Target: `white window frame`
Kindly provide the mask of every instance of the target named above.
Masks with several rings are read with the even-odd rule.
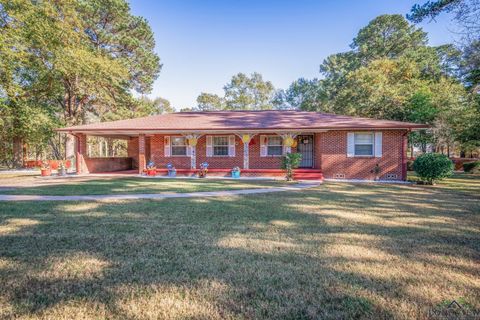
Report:
[[[175,157],[184,157],[188,156],[188,152],[187,148],[188,148],[187,144],[187,140],[185,137],[179,136],[171,136],[170,141],[170,156]],[[185,154],[179,155],[175,155],[173,150],[178,147],[184,147],[185,149]],[[177,138],[183,139],[184,143],[183,145],[174,145],[173,143],[174,139],[179,139]]]
[[[215,157],[229,157],[229,145],[230,147],[229,140],[229,136],[212,136],[212,156]],[[215,152],[215,147],[226,147],[227,153],[224,155],[216,155]],[[217,138],[222,138],[226,139],[227,144],[225,145],[219,145],[215,144],[215,139]]]
[[[270,157],[279,157],[283,156],[283,140],[281,136],[270,135],[268,136],[267,137],[266,146],[267,152],[266,150],[266,155]],[[269,149],[270,151],[270,147],[280,147],[281,152],[279,153],[281,154],[270,154]],[[272,138],[276,138],[280,140],[280,144],[278,145],[271,145],[270,143],[270,139]]]
[[[374,157],[375,155],[375,133],[373,132],[354,132],[354,146],[353,144],[354,157]],[[372,150],[371,154],[365,155],[360,155],[356,153],[356,146],[359,145],[370,145],[372,146]],[[359,134],[366,135],[370,135],[371,137],[371,143],[357,143],[356,141],[357,135],[361,135]]]

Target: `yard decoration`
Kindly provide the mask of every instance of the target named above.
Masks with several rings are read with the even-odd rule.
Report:
[[[414,161],[413,168],[418,175],[422,183],[426,184],[433,185],[436,181],[441,180],[452,175],[454,167],[453,162],[445,155],[434,153],[427,153],[420,156]]]
[[[47,161],[43,161],[41,165],[41,176],[51,176],[51,169],[49,163]]]
[[[233,168],[231,172],[232,179],[233,178],[240,178],[240,168],[237,166]]]
[[[60,176],[66,176],[66,166],[65,161],[62,160],[60,161],[59,162],[57,175]]]
[[[168,163],[167,166],[167,173],[168,177],[176,177],[176,168],[170,163]]]
[[[202,178],[206,177],[206,176],[208,172],[208,168],[209,164],[207,162],[203,162],[200,166],[199,177]]]
[[[293,171],[293,170],[299,166],[302,158],[302,155],[299,153],[288,153],[283,157],[282,162],[282,169],[284,169],[286,174],[286,181],[290,181],[294,180]]]
[[[153,161],[149,161],[147,165],[147,175],[150,176],[155,176],[156,174],[156,167]]]
[[[379,180],[380,179],[380,175],[379,177],[381,171],[380,167],[377,163],[372,171],[375,175],[375,180]]]

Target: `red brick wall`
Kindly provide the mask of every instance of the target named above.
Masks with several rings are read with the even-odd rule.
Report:
[[[89,173],[110,172],[126,170],[132,169],[132,158],[126,157],[125,158],[121,157],[106,157],[102,158],[85,158],[85,164],[87,169]]]
[[[134,169],[138,168],[138,138],[135,137],[130,139],[127,144],[127,153],[128,157],[132,158],[132,168],[134,168]]]
[[[167,164],[171,163],[177,168],[189,169],[191,165],[191,161],[189,156],[178,156],[164,157],[164,135],[155,135],[150,138],[150,158],[155,164],[157,168],[166,168]]]
[[[404,143],[404,135],[407,131],[397,130],[391,130],[389,131],[383,131],[382,157],[378,158],[374,157],[347,157],[347,131],[329,131],[324,133],[320,133],[316,143],[320,143],[316,148],[319,152],[320,158],[316,158],[317,164],[321,164],[321,169],[325,178],[333,179],[335,174],[344,174],[346,179],[367,179],[371,180],[375,179],[375,173],[371,172],[377,163],[381,170],[379,175],[381,179],[385,179],[387,174],[397,174],[398,180],[404,179],[403,170],[402,144]]]
[[[218,156],[206,157],[206,137],[204,134],[198,141],[197,148],[197,168],[203,162],[209,162],[209,168],[225,168],[229,169],[237,166],[243,169],[243,143],[239,137],[235,135],[235,157],[223,156]],[[215,135],[218,136],[229,136],[227,135]]]

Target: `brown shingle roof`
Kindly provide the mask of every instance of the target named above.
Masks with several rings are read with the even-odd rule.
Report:
[[[287,111],[274,110],[270,111],[225,111],[203,112],[186,112],[174,113],[131,119],[83,125],[58,129],[58,131],[69,132],[110,131],[126,131],[133,132],[137,131],[174,130],[183,131],[194,130],[246,130],[279,129],[283,130],[306,129],[312,130],[317,129],[386,129],[391,128],[402,129],[428,128],[428,126],[420,124],[396,121],[380,120],[322,113],[301,111]]]

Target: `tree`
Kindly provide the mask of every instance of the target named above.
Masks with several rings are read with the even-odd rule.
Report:
[[[401,15],[381,15],[374,19],[365,27],[360,30],[351,45],[352,49],[357,52],[362,64],[368,63],[370,61],[382,58],[388,58],[392,59],[400,56],[405,52],[426,45],[428,40],[425,32],[421,29],[409,24]]]
[[[261,74],[255,72],[249,76],[243,73],[239,73],[233,76],[230,82],[223,87],[224,91],[224,98],[215,94],[201,93],[197,98],[197,106],[192,109],[201,111],[224,110],[266,110],[274,108],[275,93],[275,89],[273,85],[270,81],[264,81]],[[191,108],[186,108],[184,111]]]
[[[224,86],[225,96],[225,108],[229,110],[264,110],[273,108],[272,100],[275,93],[275,89],[272,83],[268,81],[264,81],[262,75],[256,72],[248,76],[242,73],[239,73],[233,76],[230,82]]]
[[[300,78],[292,83],[289,88],[285,91],[282,90],[277,93],[274,103],[277,109],[297,109],[307,111],[322,111],[327,112],[326,103],[326,95],[320,81],[317,79],[307,80],[309,79]]]
[[[196,99],[197,103],[197,107],[194,109],[201,111],[210,111],[221,110],[225,108],[225,104],[224,99],[215,94],[204,93],[202,92]]]
[[[8,30],[7,35],[12,34],[9,38],[17,41],[17,45],[9,43],[0,50],[8,51],[10,55],[19,55],[26,58],[19,60],[22,66],[10,69],[17,73],[27,69],[27,74],[34,73],[36,81],[28,82],[30,94],[57,107],[58,116],[62,117],[63,123],[68,125],[84,123],[90,118],[95,117],[100,118],[103,113],[132,106],[132,91],[142,94],[149,91],[160,70],[159,59],[153,51],[154,46],[153,33],[144,18],[133,16],[127,3],[123,0],[90,0],[84,1],[66,0],[59,2],[18,0],[4,3],[0,9],[0,26]],[[73,156],[73,141],[70,137],[67,141],[66,152],[68,157]],[[3,92],[12,92],[12,80],[2,82]],[[18,74],[11,73],[9,68],[5,75],[11,79],[19,79]],[[19,82],[17,86],[24,86],[26,82]],[[6,43],[4,38],[0,43]]]
[[[411,9],[410,14],[407,14],[407,18],[414,23],[419,23],[427,19],[433,20],[443,12],[452,12],[454,15],[454,19],[460,27],[460,31],[464,36],[466,38],[470,40],[479,38],[480,34],[480,19],[478,18],[480,14],[480,0],[436,0],[434,1],[428,1],[422,5],[416,4]]]

